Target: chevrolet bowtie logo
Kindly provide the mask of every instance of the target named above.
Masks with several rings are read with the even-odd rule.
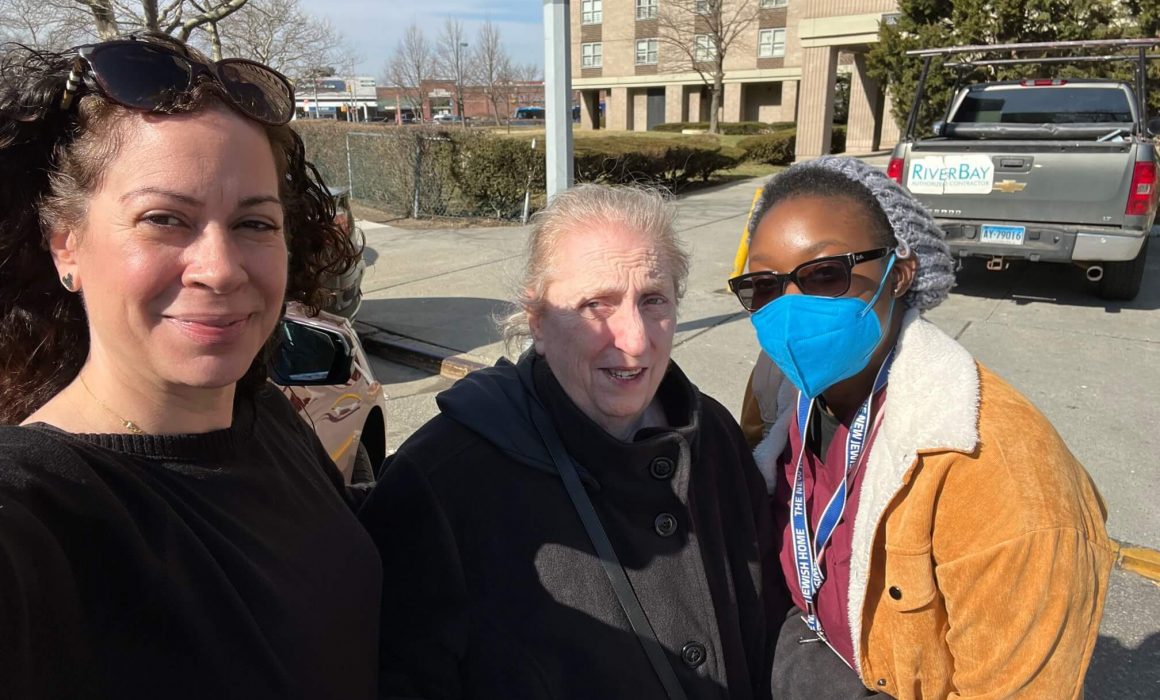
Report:
[[[1019,182],[1012,180],[1003,180],[1003,181],[993,184],[993,191],[998,191],[1006,193],[1013,193],[1023,191],[1026,187],[1026,183]]]

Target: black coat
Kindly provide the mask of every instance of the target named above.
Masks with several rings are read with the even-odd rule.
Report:
[[[529,354],[515,366],[508,363],[471,375],[437,398],[442,412],[414,435],[395,453],[360,516],[378,545],[384,564],[380,698],[584,699],[665,698],[664,690],[626,619],[559,476],[530,421],[530,411],[547,411],[574,461],[623,566],[689,698],[767,699],[773,644],[786,603],[772,550],[774,540],[766,507],[766,490],[737,424],[722,406],[697,391],[674,363],[658,391],[672,429],[643,429],[630,444],[613,438],[574,407],[543,360]]]

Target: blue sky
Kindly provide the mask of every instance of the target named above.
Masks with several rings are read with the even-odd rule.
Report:
[[[507,50],[517,63],[543,65],[542,3],[531,0],[498,0],[486,3],[468,0],[299,0],[303,9],[316,16],[329,18],[333,25],[340,30],[362,59],[356,68],[360,74],[381,77],[383,68],[407,26],[413,22],[417,23],[431,41],[436,41],[446,17],[458,18],[463,24],[470,43],[482,23],[489,18],[500,30]]]

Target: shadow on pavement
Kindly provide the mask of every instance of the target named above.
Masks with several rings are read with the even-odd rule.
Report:
[[[710,328],[726,323],[745,318],[748,313],[741,311],[736,313],[721,314],[698,319],[678,322],[677,333]]]
[[[374,265],[379,257],[377,250],[369,245],[364,245],[362,253],[364,262],[368,266]]]
[[[513,309],[509,302],[497,298],[453,297],[413,297],[364,300],[358,316],[358,320],[388,332],[460,352],[470,353],[501,340],[495,320]]]
[[[1124,647],[1120,641],[1112,637],[1099,635],[1085,682],[1085,697],[1089,700],[1151,700],[1160,697],[1160,634],[1152,634],[1136,649]]]
[[[963,268],[956,273],[957,282],[952,294],[992,299],[1009,299],[1020,305],[1039,303],[1086,307],[1103,308],[1109,313],[1117,313],[1123,309],[1151,310],[1160,309],[1160,240],[1155,240],[1149,245],[1148,260],[1141,289],[1136,299],[1126,302],[1102,300],[1096,293],[1096,285],[1086,280],[1082,269],[1074,265],[1020,261],[1011,261],[1009,267],[1001,271],[988,271],[982,258],[963,259]]]

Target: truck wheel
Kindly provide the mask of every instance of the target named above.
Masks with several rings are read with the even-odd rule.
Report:
[[[366,446],[360,441],[357,449],[355,458],[352,469],[351,483],[355,484],[371,482],[375,481],[374,469]]]
[[[1099,283],[1098,293],[1101,298],[1109,300],[1120,300],[1125,301],[1135,299],[1141,287],[1146,262],[1148,243],[1147,236],[1138,254],[1133,260],[1120,262],[1110,262],[1103,265],[1104,273]]]

